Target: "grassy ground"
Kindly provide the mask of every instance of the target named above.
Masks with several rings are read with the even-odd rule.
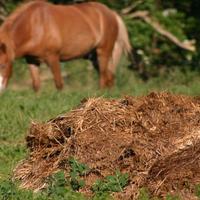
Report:
[[[44,80],[42,86],[42,90],[37,94],[34,93],[31,88],[31,81],[25,65],[21,62],[16,64],[13,77],[10,83],[8,90],[0,95],[0,180],[0,198],[5,200],[9,199],[18,200],[24,199],[28,200],[33,199],[85,199],[79,194],[74,192],[69,189],[63,190],[56,190],[52,194],[49,190],[45,193],[34,194],[29,191],[24,191],[17,189],[10,180],[12,170],[18,161],[24,158],[27,154],[24,139],[28,131],[31,121],[44,121],[56,116],[61,113],[69,111],[71,109],[79,103],[81,99],[94,96],[115,97],[119,97],[125,95],[132,95],[136,96],[140,95],[144,95],[152,91],[167,91],[175,93],[179,93],[189,95],[200,95],[200,75],[196,72],[185,70],[176,69],[160,77],[153,78],[146,82],[142,81],[137,75],[122,64],[118,69],[116,85],[111,91],[100,91],[98,88],[98,75],[88,62],[82,61],[75,61],[62,65],[62,71],[65,75],[65,87],[63,91],[59,92],[55,90],[52,79],[47,77],[48,72],[45,67],[42,67],[42,76]],[[143,192],[140,198],[145,200],[149,199],[148,195]],[[95,199],[107,199],[106,195],[99,197],[95,197]],[[22,68],[18,68],[20,64]]]

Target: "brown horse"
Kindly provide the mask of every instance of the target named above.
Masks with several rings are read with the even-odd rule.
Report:
[[[12,73],[12,64],[15,58],[25,57],[28,63],[32,78],[33,86],[34,90],[39,90],[40,86],[39,69],[38,67],[41,62],[45,62],[50,68],[53,74],[57,89],[63,89],[63,80],[61,76],[60,64],[59,62],[81,57],[95,50],[97,57],[99,67],[100,79],[100,88],[109,87],[113,86],[114,80],[115,68],[123,51],[130,53],[131,49],[126,28],[121,18],[113,11],[108,8],[103,4],[92,2],[70,5],[53,5],[53,4],[38,0],[24,4],[11,14],[2,25],[0,29],[0,88],[3,89],[7,87],[8,81]]]

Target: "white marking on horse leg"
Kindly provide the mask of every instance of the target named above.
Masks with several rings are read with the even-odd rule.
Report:
[[[3,77],[4,76],[0,75],[0,92],[4,90],[5,89],[5,85],[3,83]]]

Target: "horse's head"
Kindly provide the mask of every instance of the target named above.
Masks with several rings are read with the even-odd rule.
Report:
[[[0,91],[1,91],[6,88],[9,79],[11,74],[11,62],[7,47],[5,43],[4,42],[0,42]]]

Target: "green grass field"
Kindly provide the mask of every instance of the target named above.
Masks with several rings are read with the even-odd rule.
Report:
[[[186,70],[175,69],[166,74],[159,77],[153,78],[146,82],[142,81],[140,77],[134,72],[128,69],[124,63],[118,68],[116,80],[116,85],[111,91],[100,91],[98,88],[98,75],[88,62],[82,61],[74,61],[66,64],[62,64],[62,72],[66,75],[65,82],[65,86],[64,90],[60,92],[56,91],[52,78],[47,78],[46,73],[50,74],[46,67],[42,67],[42,76],[45,80],[43,82],[41,91],[36,95],[31,88],[31,81],[25,65],[20,62],[16,64],[13,76],[8,88],[5,92],[0,95],[0,199],[7,200],[19,200],[23,199],[27,200],[36,199],[40,200],[45,199],[55,200],[66,199],[86,199],[81,194],[73,192],[71,189],[67,188],[65,190],[57,188],[54,192],[48,191],[44,193],[35,193],[18,189],[14,183],[10,180],[12,172],[18,161],[24,158],[27,154],[25,143],[25,137],[32,121],[45,121],[56,116],[61,113],[69,111],[74,107],[79,104],[80,100],[86,97],[102,96],[107,98],[114,97],[120,97],[126,95],[135,95],[133,96],[145,95],[152,91],[167,91],[180,94],[193,95],[200,95],[200,74],[197,72]],[[110,199],[105,193],[102,197],[95,197],[92,199]],[[142,194],[140,199],[146,200],[149,199],[147,194]],[[175,197],[170,197],[167,199],[178,199]]]

